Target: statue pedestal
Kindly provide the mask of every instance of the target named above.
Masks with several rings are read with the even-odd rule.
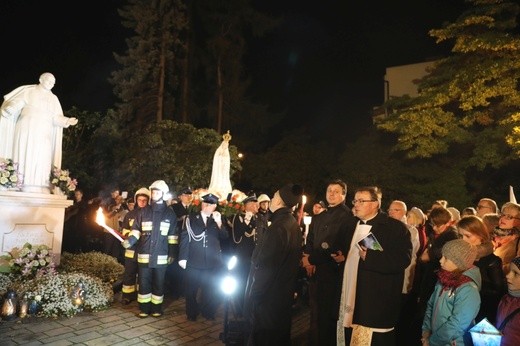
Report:
[[[0,209],[2,213],[0,220],[0,255],[5,255],[15,247],[22,247],[26,242],[35,245],[43,244],[48,246],[55,256],[56,263],[59,264],[61,254],[64,220],[64,213],[66,208],[74,203],[72,200],[67,200],[65,196],[35,193],[29,193],[14,191],[0,191]]]

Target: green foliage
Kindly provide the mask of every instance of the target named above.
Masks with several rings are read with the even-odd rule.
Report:
[[[349,183],[348,191],[353,198],[355,188],[363,186],[370,186],[375,185],[381,188],[383,193],[383,205],[389,205],[392,200],[397,199],[405,201],[409,207],[416,206],[425,210],[429,208],[433,200],[440,199],[447,199],[454,207],[463,208],[472,205],[471,201],[476,198],[467,191],[462,169],[456,160],[446,159],[442,160],[406,159],[398,153],[393,152],[387,144],[388,140],[383,138],[375,131],[371,131],[365,136],[361,137],[351,145],[350,144],[339,159],[336,175],[341,177]]]
[[[59,269],[60,272],[68,273],[79,272],[100,278],[104,282],[113,283],[122,278],[124,268],[114,257],[98,252],[92,252],[77,254],[72,254],[65,252],[61,254],[61,259]]]
[[[152,123],[135,136],[134,140],[131,144],[131,155],[126,162],[122,162],[120,182],[137,189],[142,186],[147,186],[153,181],[159,179],[165,180],[173,192],[185,186],[198,187],[208,187],[210,182],[214,155],[217,148],[222,143],[222,136],[213,130],[209,129],[199,129],[187,124],[180,124],[169,120],[165,120],[158,123]],[[230,144],[231,167],[230,176],[237,170],[242,170],[237,155],[237,148]]]
[[[134,130],[138,130],[150,122],[165,119],[172,119],[179,102],[179,69],[182,64],[179,54],[185,54],[185,43],[179,38],[184,35],[188,24],[184,1],[160,0],[156,1],[140,0],[130,0],[128,5],[119,10],[124,26],[133,30],[135,35],[126,40],[128,48],[124,55],[114,54],[116,61],[120,63],[122,69],[112,72],[110,81],[114,86],[114,92],[121,102],[117,105],[117,109],[125,123]]]
[[[117,140],[117,135],[118,131],[114,130],[110,136],[100,136],[104,131],[105,127],[110,123],[110,115],[114,112],[109,110],[106,115],[96,112],[82,111],[75,107],[65,112],[67,116],[78,118],[78,125],[65,129],[63,133],[63,159],[62,166],[70,171],[72,176],[77,179],[79,183],[78,187],[84,190],[94,190],[97,182],[107,178],[105,171],[102,167],[107,153]],[[112,157],[106,162],[113,162]]]
[[[391,111],[387,117],[379,117],[376,121],[379,129],[397,134],[396,150],[405,152],[407,158],[427,158],[450,154],[459,150],[461,145],[469,150],[467,165],[482,170],[488,166],[497,168],[518,157],[512,150],[518,150],[518,132],[519,120],[517,115],[520,111],[520,37],[514,31],[520,6],[512,2],[492,0],[468,1],[473,5],[453,23],[446,24],[442,29],[431,30],[430,35],[436,38],[438,43],[452,39],[454,43],[451,56],[438,61],[434,69],[419,84],[420,96],[412,99],[406,97],[390,101],[385,105]]]

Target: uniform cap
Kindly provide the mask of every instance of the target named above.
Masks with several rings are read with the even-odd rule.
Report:
[[[252,195],[247,196],[242,202],[244,205],[249,202],[257,202],[258,200],[256,194],[252,194]]]
[[[219,199],[218,196],[215,195],[211,193],[205,194],[207,195],[202,196],[202,201],[209,204],[218,204]]]
[[[184,194],[191,194],[193,193],[191,189],[188,187],[181,189],[179,193],[179,195]]]

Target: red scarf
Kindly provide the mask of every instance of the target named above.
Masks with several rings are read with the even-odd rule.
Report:
[[[449,290],[454,291],[458,287],[465,283],[472,281],[472,279],[467,276],[462,274],[462,272],[458,271],[449,272],[441,268],[438,272],[437,275],[442,286],[442,291],[441,289],[439,296],[443,291],[447,291]]]

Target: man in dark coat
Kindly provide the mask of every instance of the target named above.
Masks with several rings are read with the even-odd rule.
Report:
[[[328,204],[328,208],[318,215],[313,216],[306,242],[302,264],[306,271],[309,278],[309,304],[311,308],[311,345],[336,345],[336,333],[344,265],[346,256],[352,238],[355,220],[349,208],[345,204],[347,189],[346,183],[340,180],[329,181],[326,192],[326,197]]]
[[[244,306],[244,313],[250,325],[249,345],[290,345],[291,317],[294,289],[301,257],[302,234],[299,226],[292,213],[293,207],[300,201],[303,191],[301,185],[287,184],[276,192],[271,201],[270,209],[272,213],[271,224],[255,248],[252,257],[251,268],[247,283]]]

